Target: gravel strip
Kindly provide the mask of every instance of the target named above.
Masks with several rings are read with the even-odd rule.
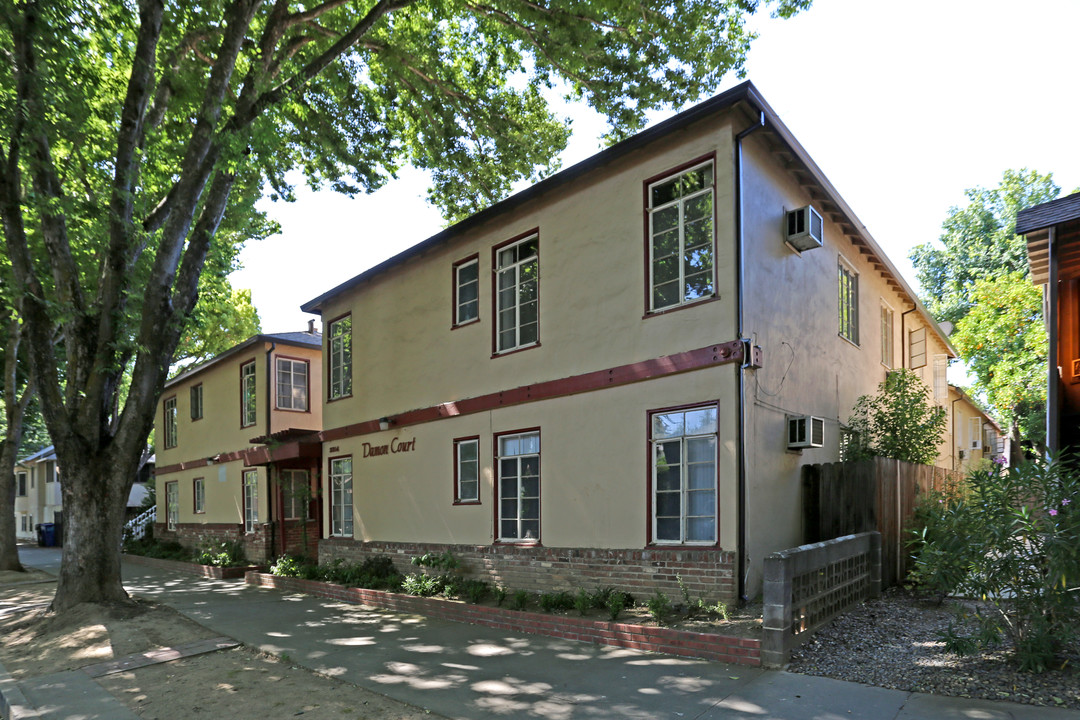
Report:
[[[1011,661],[1006,646],[964,657],[945,651],[940,635],[955,619],[953,602],[947,601],[942,605],[916,598],[903,590],[889,589],[882,598],[868,601],[839,617],[817,632],[811,640],[793,651],[789,671],[822,676],[900,690],[993,700],[1003,700],[1034,705],[1080,709],[1080,643],[1075,642],[1061,655],[1066,667],[1039,674],[1020,672]]]

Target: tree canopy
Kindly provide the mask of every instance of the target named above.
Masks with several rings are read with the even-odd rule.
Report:
[[[349,193],[374,191],[406,163],[431,171],[430,199],[452,220],[499,199],[517,182],[551,173],[569,134],[569,123],[549,110],[546,96],[558,82],[609,119],[612,140],[641,128],[648,110],[695,101],[731,71],[741,72],[752,35],[745,24],[759,3],[742,0],[441,0],[128,0],[20,0],[0,7],[0,47],[8,61],[0,72],[0,218],[42,410],[66,477],[62,487],[68,536],[53,608],[61,611],[83,601],[122,601],[118,551],[123,506],[171,359],[195,305],[201,272],[220,244],[263,237],[274,230],[252,206],[265,187],[288,198],[287,171],[300,167],[309,182]],[[809,5],[810,0],[774,0],[774,13],[788,16]]]
[[[915,372],[908,369],[890,371],[878,388],[878,394],[859,396],[847,425],[856,434],[850,455],[852,459],[877,456],[928,465],[934,464],[938,456],[938,448],[946,428],[946,410],[930,400],[931,391]]]
[[[938,242],[917,246],[910,255],[920,284],[924,303],[938,321],[950,321],[957,327],[952,339],[975,379],[973,394],[989,403],[998,419],[1007,427],[1015,428],[1026,443],[1040,444],[1044,438],[1045,387],[1046,342],[1040,289],[1031,283],[1024,238],[1015,234],[1016,215],[1019,210],[1057,198],[1060,190],[1050,175],[1025,169],[1005,171],[998,187],[989,189],[980,187],[967,190],[968,205],[951,208]]]

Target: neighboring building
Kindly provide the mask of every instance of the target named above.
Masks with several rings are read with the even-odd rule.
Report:
[[[953,348],[873,238],[753,86],[746,82],[510,197],[317,297],[302,307],[323,317],[325,396],[322,433],[322,561],[386,553],[403,564],[418,553],[451,550],[470,568],[513,588],[619,586],[634,592],[678,592],[677,575],[697,594],[710,597],[758,594],[764,556],[803,542],[801,466],[838,460],[852,406],[895,368],[913,368],[945,405],[950,397],[945,373]],[[291,456],[310,452],[310,437],[278,448]],[[952,441],[940,461],[949,466]]]
[[[946,418],[946,433],[940,449],[939,466],[965,472],[979,467],[983,461],[999,460],[1008,465],[1011,461],[1011,450],[1009,440],[1002,432],[1000,426],[968,395],[960,388],[950,384]]]
[[[317,443],[315,458],[270,456],[283,441],[321,429],[322,395],[321,337],[309,326],[308,332],[257,335],[206,362],[185,371],[165,384],[155,425],[156,451],[157,518],[154,537],[177,540],[192,547],[211,542],[241,540],[250,560],[264,560],[286,551],[313,554],[319,541],[319,504],[315,501],[319,461]]]
[[[1020,211],[1016,221],[1016,234],[1026,235],[1028,256],[1032,280],[1044,288],[1045,319],[1049,338],[1047,385],[1047,447],[1052,453],[1067,448],[1080,449],[1080,192]]]
[[[15,498],[14,509],[16,521],[16,538],[22,541],[38,541],[37,526],[43,523],[58,523],[62,534],[63,517],[60,475],[54,446],[48,446],[37,452],[18,461],[15,468]],[[57,537],[63,537],[59,532]]]

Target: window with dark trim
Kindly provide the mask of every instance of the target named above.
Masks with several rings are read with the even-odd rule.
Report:
[[[652,493],[650,499],[651,515],[651,539],[657,544],[716,544],[718,536],[717,463],[718,431],[717,404],[650,412]]]
[[[714,163],[710,160],[649,184],[647,188],[647,203],[649,246],[649,310],[655,312],[713,297],[715,293],[714,260]]]
[[[503,434],[496,436],[498,477],[497,532],[498,540],[505,542],[540,542],[540,431],[536,430]]]
[[[330,512],[331,516],[330,531],[331,536],[340,537],[352,537],[354,529],[353,522],[353,493],[352,456],[330,459]]]
[[[839,321],[839,335],[857,345],[859,341],[858,326],[858,275],[852,266],[842,257],[838,257]]]
[[[352,337],[351,330],[351,316],[346,316],[329,323],[328,340],[328,360],[330,380],[328,384],[328,399],[332,400],[352,395],[352,384],[351,367],[352,363],[351,352]]]
[[[193,421],[203,418],[203,387],[201,383],[190,388],[190,416]]]
[[[277,409],[300,411],[308,411],[308,361],[279,357],[276,360],[277,382],[276,405]]]
[[[456,504],[479,504],[479,438],[475,437],[454,439],[454,458],[455,466],[454,471],[455,487],[454,498]]]
[[[258,522],[258,470],[244,470],[243,477],[244,526],[244,533],[253,533]]]
[[[204,478],[198,477],[193,480],[193,512],[197,514],[201,514],[205,512],[205,483]]]
[[[538,328],[539,234],[533,233],[526,237],[495,249],[496,340],[495,351],[501,353],[538,344],[539,339]]]
[[[164,412],[164,445],[166,449],[176,448],[178,444],[177,405],[177,398],[174,396],[165,400],[163,404]]]
[[[27,496],[27,472],[18,472],[16,475],[16,485],[17,487],[16,496],[23,497]]]
[[[257,419],[256,367],[254,360],[241,365],[241,427],[255,426]]]
[[[284,469],[280,471],[283,505],[283,518],[287,520],[296,520],[307,519],[311,518],[310,507],[311,494],[308,471],[301,469]]]
[[[176,530],[178,524],[179,506],[179,502],[178,481],[166,482],[166,524],[168,530]]]
[[[470,323],[479,319],[479,261],[477,255],[457,263],[453,266],[454,280],[454,325],[458,326]]]

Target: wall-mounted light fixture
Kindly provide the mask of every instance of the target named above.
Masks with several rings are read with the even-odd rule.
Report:
[[[378,422],[380,431],[385,431],[389,429],[393,422],[390,418],[386,417],[381,417]]]

